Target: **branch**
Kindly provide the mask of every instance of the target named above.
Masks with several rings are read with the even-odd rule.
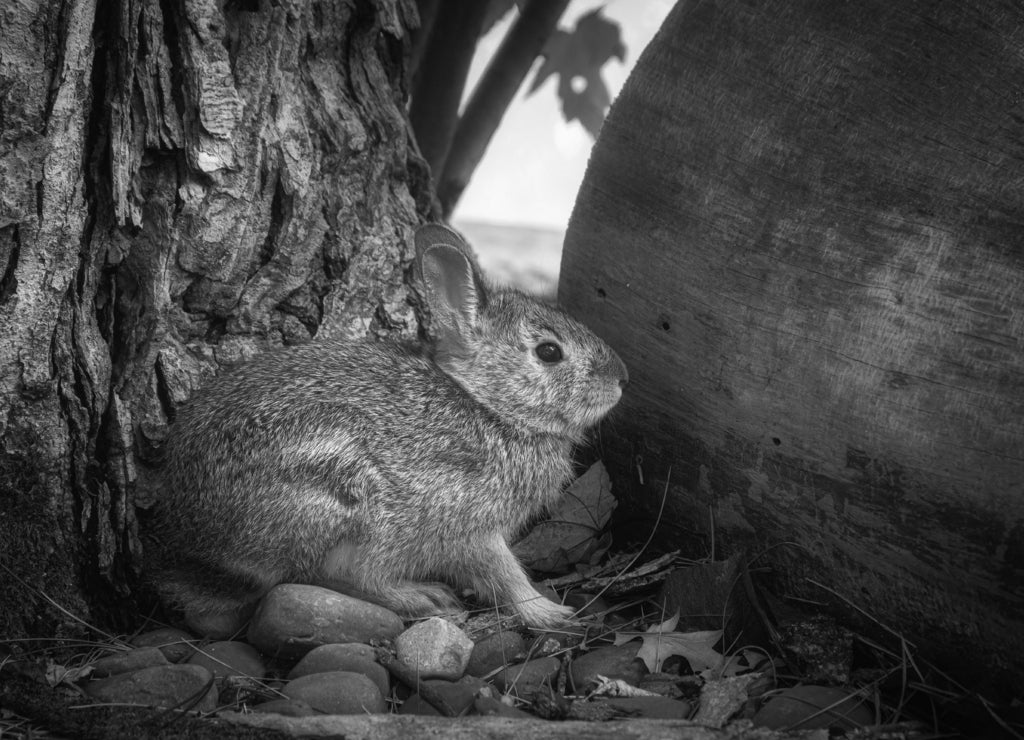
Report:
[[[445,0],[437,9],[423,58],[415,78],[409,117],[421,154],[427,162],[436,180],[443,167],[454,133],[458,118],[458,110],[473,55],[490,3],[477,0]]]
[[[438,182],[438,192],[445,219],[449,218],[485,151],[504,114],[535,60],[543,49],[568,4],[568,0],[529,0],[518,19],[509,31],[474,91],[455,130],[453,141]]]

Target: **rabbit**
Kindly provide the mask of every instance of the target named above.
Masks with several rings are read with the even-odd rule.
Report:
[[[164,462],[152,471],[154,553],[149,567],[151,579],[164,601],[183,610],[188,624],[221,624],[249,611],[273,585],[289,582],[319,585],[373,601],[410,619],[460,608],[450,586],[472,588],[481,599],[512,608],[528,626],[548,629],[570,621],[573,610],[539,595],[509,547],[509,538],[558,497],[572,474],[572,448],[618,403],[629,376],[618,355],[586,327],[563,312],[515,290],[490,287],[471,250],[456,232],[434,223],[415,231],[417,273],[431,318],[432,339],[421,342],[325,339],[264,354],[212,380],[181,407],[165,443]]]

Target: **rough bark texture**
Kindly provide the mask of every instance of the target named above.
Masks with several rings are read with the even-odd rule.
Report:
[[[565,242],[560,298],[614,346],[630,367],[631,383],[604,446],[615,455],[616,489],[656,508],[671,467],[668,537],[686,549],[707,552],[712,513],[717,545],[765,553],[789,593],[837,604],[818,581],[911,639],[955,671],[973,671],[990,687],[1006,672],[1024,678],[1024,334],[1024,122],[1019,80],[1024,79],[1024,14],[1019,3],[862,2],[705,0],[678,4],[640,62],[612,110],[594,151]]]
[[[0,435],[3,453],[0,486],[0,564],[9,569],[0,592],[0,635],[51,632],[62,617],[14,585],[12,572],[80,615],[109,622],[137,577],[139,543],[132,488],[138,462],[160,439],[178,404],[217,370],[272,346],[306,341],[314,334],[362,335],[417,331],[416,302],[407,281],[412,229],[429,207],[426,167],[411,151],[404,111],[407,31],[416,21],[412,0],[316,0],[221,2],[214,0],[29,0],[4,7],[0,55],[0,133],[4,146],[0,159]]]

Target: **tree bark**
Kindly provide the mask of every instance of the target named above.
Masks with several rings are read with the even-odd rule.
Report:
[[[411,150],[404,110],[404,62],[415,9],[412,0],[335,0],[219,3],[215,0],[35,0],[4,8],[0,56],[3,152],[0,156],[0,437],[3,456],[0,468],[0,559],[9,587],[0,590],[0,635],[58,632],[65,617],[15,583],[13,575],[85,618],[112,625],[133,612],[140,546],[133,489],[138,461],[157,446],[176,406],[217,369],[277,345],[304,342],[315,334],[376,335],[417,332],[417,302],[407,280],[412,229],[428,210],[431,196],[425,165]]]

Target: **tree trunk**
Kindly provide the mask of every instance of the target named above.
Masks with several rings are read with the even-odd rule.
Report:
[[[667,482],[670,499],[663,534],[693,554],[745,546],[773,566],[783,589],[799,597],[864,610],[976,684],[1005,690],[1024,676],[1024,278],[1020,80],[1024,79],[1024,12],[1017,2],[933,3],[709,0],[677,4],[619,96],[595,147],[567,234],[559,297],[620,352],[632,380],[603,447],[619,458],[612,467],[617,491],[655,511]]]
[[[52,633],[65,620],[57,610],[28,593],[45,593],[81,617],[115,625],[130,612],[140,552],[133,493],[138,458],[158,444],[176,406],[218,369],[273,346],[307,341],[314,334],[362,335],[417,331],[416,301],[407,280],[412,230],[430,207],[429,175],[411,150],[404,110],[408,30],[417,23],[413,0],[296,0],[281,3],[204,0],[32,0],[4,7],[0,43],[2,218],[0,222],[0,434],[4,450],[0,475],[0,556],[6,588],[0,589],[0,635]]]

